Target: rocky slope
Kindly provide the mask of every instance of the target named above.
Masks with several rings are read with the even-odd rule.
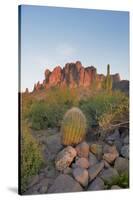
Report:
[[[46,89],[57,86],[61,87],[65,87],[67,86],[70,88],[82,87],[86,88],[90,88],[96,80],[97,82],[97,87],[100,87],[101,82],[105,79],[105,75],[101,74],[97,74],[97,71],[95,67],[94,66],[84,67],[80,61],[78,61],[74,63],[68,63],[62,68],[59,66],[57,66],[51,71],[48,69],[45,70],[44,74],[45,78],[42,83],[39,82],[34,85],[34,87],[33,91],[37,91],[42,89]],[[120,81],[120,75],[117,73],[111,75],[113,83],[121,82]]]
[[[86,138],[86,141],[79,144],[75,147],[69,146],[65,147],[61,144],[60,139],[60,135],[56,129],[49,129],[46,131],[41,131],[33,134],[42,146],[42,151],[44,155],[45,162],[45,167],[41,169],[40,173],[33,177],[29,183],[27,190],[24,194],[32,194],[53,193],[85,191],[90,191],[111,189],[115,189],[128,188],[128,183],[122,178],[123,174],[127,174],[128,177],[129,169],[129,131],[127,127],[123,129],[116,129],[108,135],[106,135],[104,139],[102,138],[98,140],[95,138],[93,133],[89,132],[88,134],[93,136],[92,140]]]

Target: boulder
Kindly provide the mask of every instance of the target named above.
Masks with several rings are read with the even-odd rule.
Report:
[[[129,158],[129,145],[124,145],[121,149],[121,155],[126,158]]]
[[[57,193],[72,192],[78,192],[83,190],[83,189],[80,184],[71,177],[71,176],[63,174],[60,174],[55,180],[52,186],[49,188],[47,193]]]
[[[107,153],[106,152],[103,156],[103,159],[109,163],[110,164],[112,164],[117,157],[119,156],[119,154]]]
[[[104,152],[103,159],[107,161],[108,163],[112,164],[119,155],[118,151],[117,150],[115,145],[111,146],[109,145],[105,145],[103,150]]]
[[[100,174],[100,178],[102,178],[102,180],[106,183],[111,184],[114,179],[119,178],[119,175],[116,169],[111,167],[107,169],[104,169]]]
[[[102,145],[98,144],[93,144],[90,146],[90,150],[95,156],[96,154],[96,157],[100,160],[102,157],[103,150],[102,149]]]
[[[96,164],[98,163],[98,161],[96,157],[93,153],[90,152],[89,155],[89,166],[91,167]]]
[[[129,136],[127,136],[129,135],[125,136],[123,140],[123,144],[125,145],[129,144]]]
[[[64,169],[63,172],[65,174],[71,175],[72,173],[72,168],[68,167]]]
[[[77,181],[83,186],[84,186],[84,187],[88,185],[88,183],[89,175],[87,170],[79,167],[75,168],[74,167],[72,174],[73,172],[73,176],[76,180]]]
[[[76,146],[77,155],[80,157],[84,157],[88,158],[89,154],[89,145],[85,142],[83,142],[79,144]]]
[[[75,164],[79,167],[87,169],[89,166],[89,162],[87,158],[80,158],[76,160]]]
[[[101,172],[104,167],[104,163],[102,160],[101,162],[96,164],[89,168],[88,173],[89,171],[89,181],[91,181]]]
[[[61,145],[61,140],[59,132],[58,135],[56,132],[56,134],[48,136],[46,140],[46,144],[47,148],[45,151],[47,155],[47,159],[50,160],[54,160],[57,154],[63,147],[62,143]]]
[[[89,184],[89,186],[87,190],[90,191],[103,190],[104,190],[105,187],[104,182],[101,178],[97,177]]]
[[[77,154],[75,149],[73,147],[69,146],[65,148],[60,152],[58,154],[55,161],[55,165],[57,170],[62,171],[66,168],[70,166],[73,160],[76,156],[76,154]]]
[[[113,145],[116,140],[120,140],[120,134],[118,129],[115,130],[115,131],[107,136],[105,140],[107,143],[112,145],[112,143]]]
[[[118,172],[120,174],[127,173],[128,175],[129,171],[129,160],[122,157],[118,157],[115,161],[114,167]]]

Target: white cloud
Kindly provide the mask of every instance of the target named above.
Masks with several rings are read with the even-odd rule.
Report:
[[[76,53],[76,49],[71,46],[72,45],[67,44],[63,43],[65,44],[60,44],[56,47],[55,52],[57,55],[66,56],[70,56],[70,57],[74,55]]]

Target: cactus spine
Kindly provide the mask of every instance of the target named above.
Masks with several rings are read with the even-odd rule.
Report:
[[[84,139],[86,132],[86,119],[84,115],[80,109],[75,107],[73,107],[73,108],[67,111],[63,119],[61,130],[61,139],[63,144],[66,145],[74,145],[79,143]]]

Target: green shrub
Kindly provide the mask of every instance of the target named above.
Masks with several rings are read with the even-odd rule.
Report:
[[[87,118],[87,120],[91,126],[96,125],[100,126],[99,125],[99,124],[102,120],[102,116],[105,120],[105,124],[111,121],[113,112],[113,116],[115,112],[115,120],[120,120],[120,119],[123,115],[125,110],[126,111],[128,115],[128,97],[124,94],[120,92],[116,91],[117,92],[112,92],[110,93],[106,92],[102,92],[84,100],[80,100],[79,105],[80,109],[84,112]]]
[[[38,172],[41,167],[43,163],[43,159],[42,157],[40,148],[38,144],[34,138],[32,136],[29,129],[28,128],[25,124],[22,125],[21,142],[21,192],[23,192],[25,191],[30,177],[34,175]]]
[[[121,93],[117,93],[118,95],[117,101],[115,105],[112,105],[110,109],[105,113],[102,114],[99,118],[99,124],[100,128],[104,131],[105,129],[105,131],[113,126],[113,125],[129,121],[129,100],[128,96],[124,95],[126,94]]]
[[[31,106],[31,108],[29,114],[29,118],[31,123],[31,127],[34,129],[40,130],[41,129],[51,127],[60,127],[61,123],[61,121],[65,112],[74,105],[78,104],[77,103],[76,96],[74,92],[72,96],[71,94],[70,96],[71,92],[68,88],[64,89],[54,88],[48,91],[47,92],[44,100],[34,102]]]
[[[22,120],[23,120],[27,119],[30,111],[31,106],[33,102],[33,98],[30,98],[32,97],[28,94],[21,94],[21,100],[20,98],[21,108],[21,116]]]
[[[107,189],[112,189],[110,188],[114,185],[117,185],[122,188],[128,188],[129,186],[129,175],[126,173],[121,174],[119,177],[113,179],[111,182],[111,183],[106,182],[105,184]]]

